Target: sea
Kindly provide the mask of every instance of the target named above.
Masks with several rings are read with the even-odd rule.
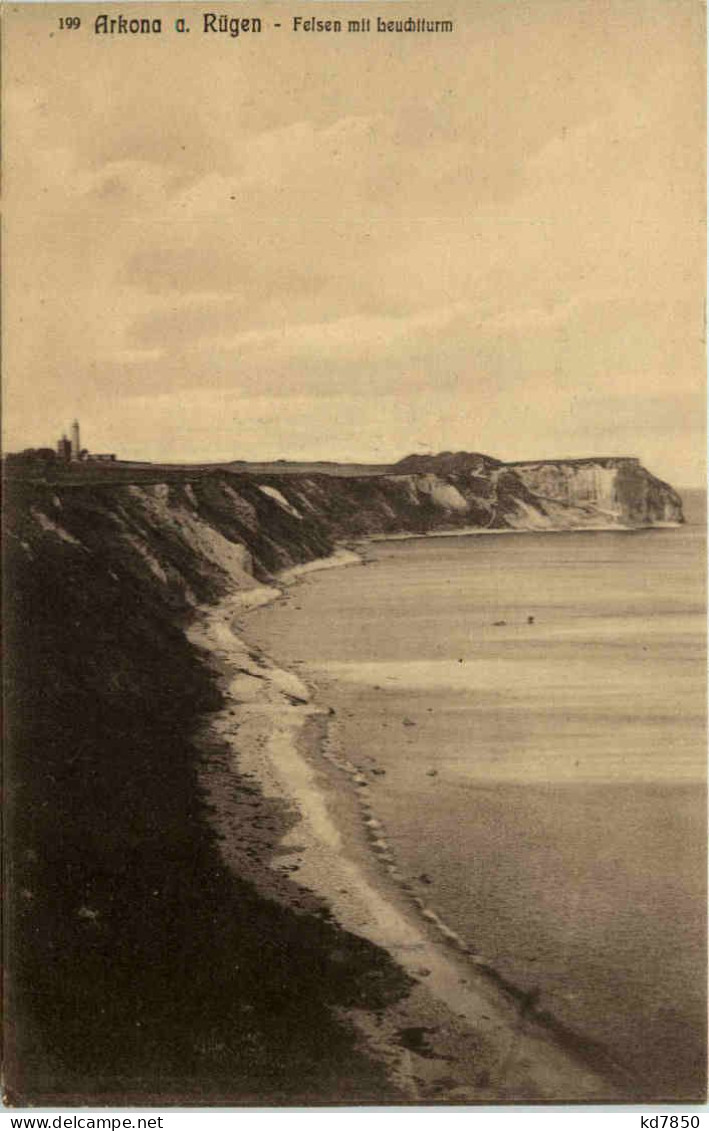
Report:
[[[640,1088],[675,1101],[701,1094],[706,1066],[706,655],[705,494],[685,494],[686,525],[680,528],[628,531],[486,534],[375,542],[366,546],[366,564],[308,575],[278,603],[249,614],[246,633],[282,666],[299,672],[332,711],[333,741],[372,783],[372,803],[400,870],[426,903],[500,978],[530,995],[538,1010],[604,1051]]]

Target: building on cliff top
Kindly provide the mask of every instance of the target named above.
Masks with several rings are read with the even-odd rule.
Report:
[[[71,425],[71,458],[73,462],[81,459],[80,432],[79,422],[76,418]]]
[[[57,441],[57,455],[60,460],[64,462],[69,462],[71,459],[71,443],[65,434]]]
[[[71,440],[64,434],[57,442],[57,455],[60,460],[67,463],[72,462],[114,462],[116,458],[116,453],[91,453],[87,450],[81,448],[80,437],[80,424],[75,418],[71,427]]]

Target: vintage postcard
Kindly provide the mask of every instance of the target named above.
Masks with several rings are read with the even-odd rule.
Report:
[[[4,253],[3,298],[5,733],[5,1103],[13,1107],[699,1104],[706,1099],[705,12],[695,0],[494,0],[169,4],[136,2],[3,4]]]

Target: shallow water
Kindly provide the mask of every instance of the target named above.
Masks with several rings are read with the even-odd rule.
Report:
[[[246,631],[280,662],[298,669],[336,710],[334,736],[350,759],[369,773],[375,806],[400,866],[428,904],[505,978],[539,993],[539,1005],[576,1031],[601,1043],[654,1094],[687,1099],[702,1090],[705,1035],[705,730],[703,527],[693,524],[679,530],[418,539],[368,547],[369,565],[311,576],[276,606],[250,614]]]

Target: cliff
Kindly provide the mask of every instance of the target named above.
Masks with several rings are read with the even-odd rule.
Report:
[[[176,473],[158,482],[29,483],[21,480],[9,484],[7,537],[21,556],[89,561],[110,578],[125,575],[157,581],[162,600],[169,606],[191,606],[211,599],[230,588],[248,588],[278,572],[331,553],[338,541],[404,532],[428,533],[443,529],[548,530],[606,527],[630,528],[683,522],[681,500],[671,487],[652,476],[634,459],[572,460],[508,464],[475,453],[446,454],[408,457],[382,475],[330,476],[326,474],[235,474],[222,469]]]
[[[605,458],[523,462],[508,465],[520,480],[541,500],[550,499],[569,505],[591,505],[614,522],[627,526],[651,526],[661,524],[675,524],[683,521],[681,498],[669,485],[650,474],[636,458]]]
[[[200,776],[206,761],[228,765],[228,787],[242,816],[235,831],[264,870],[292,818],[242,777],[215,740],[204,749],[204,718],[223,706],[220,676],[187,640],[183,626],[195,604],[214,600],[230,587],[256,584],[252,575],[286,562],[286,531],[298,521],[256,486],[238,491],[222,479],[172,486],[47,488],[11,483],[5,507],[5,823],[4,832],[5,1098],[10,1105],[152,1104],[361,1102],[402,1100],[382,1066],[361,1050],[356,1034],[338,1015],[352,1009],[378,1010],[407,991],[408,979],[382,950],[330,923],[326,909],[302,898],[300,911],[261,895],[250,881],[225,866]],[[310,529],[293,547],[292,560],[328,550]],[[267,530],[272,507],[285,516],[280,531]]]
[[[569,461],[515,465],[466,454],[408,458],[384,473],[361,475],[233,473],[223,469],[141,473],[140,482],[120,481],[120,469],[52,482],[7,479],[5,508],[6,778],[9,785],[6,934],[9,1029],[5,1075],[11,1102],[137,1102],[152,1097],[253,1102],[397,1101],[383,1068],[365,1055],[341,1015],[348,1008],[375,1010],[407,992],[407,979],[379,949],[334,927],[322,909],[282,907],[224,868],[199,783],[199,734],[204,715],[221,705],[220,684],[183,633],[196,607],[271,580],[274,574],[331,554],[338,541],[406,531],[423,533],[444,529],[553,529],[682,521],[677,495],[632,461]],[[243,781],[236,787],[254,827],[272,852],[289,821]]]

